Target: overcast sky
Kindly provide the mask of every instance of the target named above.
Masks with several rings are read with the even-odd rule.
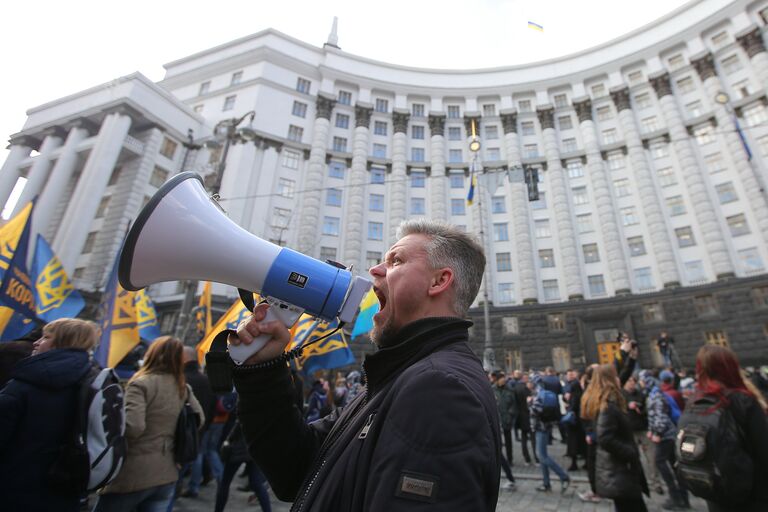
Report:
[[[263,1],[135,0],[128,2],[86,0],[7,2],[3,5],[0,47],[3,51],[2,90],[0,96],[0,136],[4,141],[24,125],[27,109],[138,70],[154,81],[164,78],[163,64],[211,47],[271,27],[319,47],[326,41],[334,15],[339,17],[339,46],[345,51],[373,59],[405,65],[440,68],[479,68],[518,64],[559,56],[600,44],[651,22],[687,2],[683,0],[645,0],[639,3],[613,0],[470,0],[390,0],[375,2],[364,0],[303,0]],[[529,20],[544,26],[543,34],[526,27]],[[0,148],[0,162],[6,159],[5,143]]]

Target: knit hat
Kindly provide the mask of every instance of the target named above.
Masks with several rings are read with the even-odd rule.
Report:
[[[674,375],[671,371],[665,370],[660,373],[660,379],[662,382],[666,382],[670,383],[674,381]]]
[[[639,374],[639,379],[642,385],[645,389],[649,391],[655,387],[658,387],[658,381],[649,370],[642,370]]]
[[[542,377],[541,374],[537,373],[535,373],[531,378],[532,383],[536,386],[540,386],[542,381]]]

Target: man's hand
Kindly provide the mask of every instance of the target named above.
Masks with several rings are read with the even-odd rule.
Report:
[[[652,442],[657,443],[657,444],[661,442],[661,437],[655,434],[651,436],[651,438]]]
[[[283,354],[290,340],[290,333],[287,327],[278,320],[264,322],[269,305],[264,303],[256,306],[251,317],[241,322],[238,327],[236,336],[230,335],[227,342],[233,345],[245,344],[250,345],[254,339],[263,334],[271,335],[271,339],[257,352],[243,363],[247,365],[261,363],[278,357]]]
[[[622,341],[620,345],[620,349],[624,352],[629,354],[632,349],[632,343],[630,339],[627,338]]]
[[[632,401],[628,403],[628,407],[630,410],[634,410],[637,409],[637,402]]]

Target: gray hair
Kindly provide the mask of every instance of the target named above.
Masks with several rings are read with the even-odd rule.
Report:
[[[454,273],[454,288],[455,292],[454,309],[457,315],[464,316],[477,295],[483,278],[486,261],[483,250],[475,238],[460,230],[455,226],[441,221],[422,219],[410,219],[402,222],[397,231],[397,239],[413,234],[419,234],[427,236],[430,240],[426,246],[427,258],[430,265],[435,269],[450,267]]]

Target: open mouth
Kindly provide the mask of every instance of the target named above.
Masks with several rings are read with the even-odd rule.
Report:
[[[380,311],[384,309],[386,305],[387,301],[387,299],[384,293],[378,287],[374,287],[374,292],[380,304]]]

